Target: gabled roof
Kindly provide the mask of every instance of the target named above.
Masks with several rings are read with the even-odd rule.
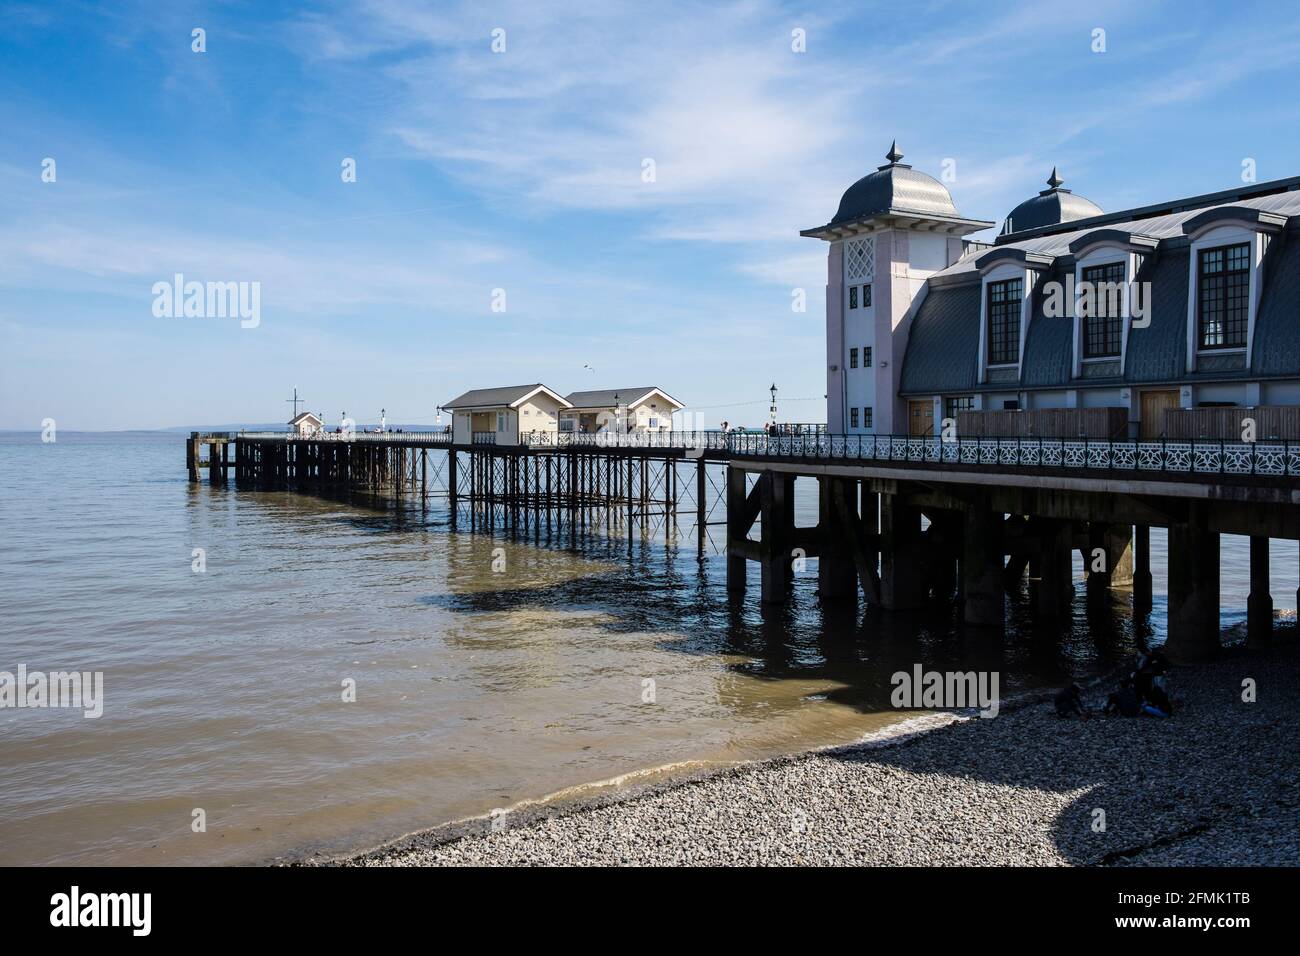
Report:
[[[321,418],[314,413],[309,411],[301,412],[288,422],[289,425],[296,425],[309,418],[319,423],[322,422]]]
[[[678,408],[686,407],[660,388],[651,386],[624,388],[573,392],[566,396],[566,400],[573,408],[613,408],[617,405],[632,406],[640,404],[656,392]]]
[[[440,406],[447,409],[466,408],[515,408],[539,393],[544,393],[562,406],[569,407],[569,402],[562,396],[541,383],[471,390]]]

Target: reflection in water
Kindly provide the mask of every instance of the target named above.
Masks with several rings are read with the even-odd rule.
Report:
[[[61,435],[54,446],[29,435],[0,436],[0,483],[7,489],[1,521],[0,596],[8,609],[0,668],[72,668],[105,671],[105,717],[85,721],[78,712],[0,710],[0,863],[253,861],[319,847],[327,852],[356,848],[438,823],[663,766],[739,761],[853,740],[899,716],[889,705],[890,675],[916,663],[942,670],[999,670],[1003,694],[1110,667],[1143,638],[1161,639],[1163,567],[1156,563],[1156,631],[1136,633],[1121,594],[1111,609],[1088,609],[1080,594],[1074,617],[1058,634],[1037,628],[1027,612],[1027,596],[1012,595],[1006,636],[955,626],[955,610],[942,604],[913,615],[884,614],[852,604],[822,607],[816,598],[816,560],[797,576],[792,600],[784,607],[762,607],[755,586],[743,600],[725,592],[725,567],[720,553],[696,556],[694,529],[679,526],[681,547],[664,545],[671,528],[629,541],[601,521],[579,536],[455,532],[442,506],[393,508],[389,503],[187,485],[179,435]],[[1244,616],[1244,547],[1228,541],[1224,553],[1225,619]],[[1295,545],[1275,550],[1274,596],[1280,608],[1294,596]],[[813,503],[801,486],[799,524],[813,524]],[[192,810],[206,810],[208,832],[190,831]],[[206,549],[207,571],[191,571],[194,548]],[[356,681],[355,704],[341,701],[341,682]],[[103,455],[112,456],[112,480],[104,482]]]

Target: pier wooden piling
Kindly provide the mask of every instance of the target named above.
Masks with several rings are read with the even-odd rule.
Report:
[[[788,600],[800,572],[815,560],[818,598],[830,602],[859,596],[884,610],[915,611],[957,599],[968,625],[1001,628],[1009,592],[1027,586],[1035,616],[1048,622],[1068,617],[1073,594],[1071,553],[1082,553],[1089,601],[1111,601],[1113,591],[1131,589],[1134,614],[1145,615],[1153,605],[1149,529],[1164,526],[1169,534],[1168,654],[1179,660],[1212,655],[1219,646],[1219,539],[1225,533],[1248,535],[1251,539],[1248,635],[1252,644],[1267,643],[1272,627],[1272,598],[1268,592],[1269,538],[1300,539],[1300,448],[1262,449],[1249,469],[1228,472],[1229,455],[1200,449],[1195,460],[1177,443],[1152,443],[1157,468],[1138,469],[1131,458],[1116,458],[1127,471],[1097,468],[1095,452],[1073,469],[1048,455],[1042,440],[1025,465],[980,438],[971,453],[922,439],[851,439],[820,434],[813,440],[694,433],[653,443],[630,437],[583,436],[504,446],[485,439],[455,445],[449,433],[290,436],[284,433],[191,433],[185,442],[188,479],[224,488],[231,473],[242,488],[286,488],[319,495],[361,494],[429,507],[430,499],[445,499],[452,524],[489,532],[580,535],[597,532],[644,540],[657,533],[675,545],[683,515],[695,521],[695,547],[704,556],[715,511],[725,518],[725,587],[736,597],[746,593],[749,561],[759,563],[761,602],[774,605]],[[816,480],[816,527],[798,528],[794,516],[795,481],[802,477]],[[1032,440],[1016,439],[1017,455]]]

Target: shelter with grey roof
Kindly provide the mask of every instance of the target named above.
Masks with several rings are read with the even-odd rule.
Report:
[[[598,433],[611,431],[631,433],[663,432],[672,430],[674,413],[683,408],[683,404],[658,387],[642,386],[613,389],[593,390],[573,392],[565,397],[571,407],[560,413],[559,431],[563,433]]]
[[[471,444],[477,435],[490,436],[492,443],[500,445],[518,445],[522,435],[537,432],[553,434],[558,431],[558,415],[561,410],[569,407],[567,400],[557,392],[540,383],[470,390],[440,406],[453,412],[453,440],[459,444]]]

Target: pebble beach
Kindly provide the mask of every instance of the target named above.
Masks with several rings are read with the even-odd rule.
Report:
[[[718,771],[690,779],[564,806],[545,806],[509,813],[495,831],[487,818],[432,830],[336,863],[365,866],[608,865],[1030,865],[1034,866],[1253,865],[1295,866],[1300,861],[1300,657],[1292,628],[1285,628],[1273,648],[1262,652],[1234,648],[1214,662],[1172,670],[1175,715],[1169,720],[1101,716],[1108,685],[1100,681],[1086,692],[1087,718],[1059,718],[1045,694],[1008,704],[991,720],[963,714],[921,713],[881,739]],[[1243,681],[1254,681],[1256,700],[1243,701]]]

